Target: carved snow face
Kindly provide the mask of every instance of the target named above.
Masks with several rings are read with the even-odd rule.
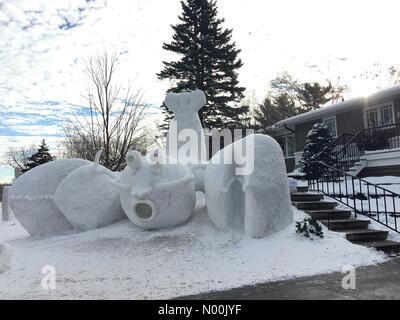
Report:
[[[195,203],[195,191],[193,175],[184,167],[180,165],[160,164],[158,151],[150,153],[147,158],[143,158],[138,151],[130,151],[127,155],[127,166],[122,174],[120,182],[125,185],[129,185],[129,189],[123,190],[120,195],[121,203],[126,214],[133,223],[141,227],[148,229],[155,229],[175,226],[185,221],[191,216]]]

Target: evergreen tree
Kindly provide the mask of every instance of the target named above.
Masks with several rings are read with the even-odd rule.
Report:
[[[181,2],[183,12],[179,18],[180,22],[172,27],[174,31],[172,42],[163,44],[163,49],[176,53],[180,56],[179,60],[170,62],[163,62],[164,66],[163,70],[157,74],[159,79],[169,79],[173,85],[167,92],[174,92],[191,91],[197,89],[203,90],[207,98],[207,104],[199,112],[199,117],[203,126],[207,128],[232,128],[237,127],[248,120],[245,116],[248,111],[248,106],[239,106],[239,102],[244,96],[244,88],[239,86],[237,70],[242,66],[242,62],[238,57],[240,50],[236,49],[236,43],[231,41],[232,35],[232,30],[223,28],[224,19],[217,17],[217,9],[216,0],[188,0]],[[161,128],[166,129],[172,116],[164,104],[166,118]]]
[[[307,138],[303,153],[302,158],[300,162],[300,167],[303,172],[310,178],[314,177],[319,174],[316,171],[317,166],[311,162],[315,161],[320,161],[328,165],[332,165],[333,159],[333,152],[329,147],[326,151],[325,149],[335,140],[325,125],[321,123],[316,123],[308,133],[306,137]],[[326,152],[320,153],[325,150]]]
[[[309,111],[317,109],[323,106],[328,102],[332,100],[331,92],[333,88],[332,88],[331,84],[324,86],[316,82],[312,83],[303,83],[301,87],[299,88],[298,93],[298,98],[301,104],[300,113]]]
[[[46,144],[44,139],[43,139],[41,144],[38,149],[36,153],[35,152],[32,156],[28,157],[25,167],[22,171],[22,173],[24,173],[32,169],[33,168],[51,161],[55,160],[55,157],[51,156],[47,144]]]
[[[263,103],[259,105],[254,111],[254,118],[257,128],[264,129],[274,124],[279,121],[295,115],[296,115],[296,109],[295,105],[287,94],[282,93],[277,96],[268,96],[264,99]]]

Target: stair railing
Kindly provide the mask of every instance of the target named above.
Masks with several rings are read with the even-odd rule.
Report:
[[[308,185],[310,190],[321,192],[327,196],[332,198],[352,209],[356,218],[361,215],[373,220],[400,234],[400,227],[397,220],[400,216],[400,204],[396,204],[396,200],[400,199],[400,194],[391,191],[387,189],[357,177],[337,168],[330,166],[319,161],[315,161],[311,163],[312,171],[306,177],[308,181]]]
[[[360,161],[361,157],[366,154],[366,151],[386,150],[387,149],[400,148],[400,124],[391,124],[388,125],[364,129],[360,131],[347,142],[339,151],[334,154],[334,166],[339,169],[347,172],[356,162]]]
[[[339,152],[354,136],[353,134],[343,133],[338,137],[334,140],[317,155],[316,159],[321,159],[322,155],[328,152],[331,154],[335,154]]]

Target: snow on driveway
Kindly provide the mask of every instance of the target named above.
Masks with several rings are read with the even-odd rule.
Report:
[[[188,223],[174,229],[157,231],[144,231],[136,227],[127,219],[106,228],[43,239],[30,238],[17,222],[4,222],[0,224],[0,242],[5,241],[13,247],[12,269],[0,274],[0,299],[161,299],[193,294],[297,277],[341,271],[343,265],[359,266],[379,263],[387,259],[383,254],[368,248],[352,244],[344,239],[342,234],[331,232],[324,229],[326,237],[321,240],[310,240],[302,238],[295,233],[294,223],[281,232],[264,239],[252,239],[239,234],[220,232],[211,223],[204,209],[198,209]],[[44,276],[41,272],[44,265],[53,265],[56,270],[56,289],[49,291],[42,289],[41,282]],[[294,208],[295,221],[304,218],[304,213]]]

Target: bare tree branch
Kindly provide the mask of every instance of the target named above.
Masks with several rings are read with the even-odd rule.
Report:
[[[102,165],[112,170],[120,170],[124,167],[126,154],[131,148],[144,152],[152,143],[144,130],[143,121],[147,114],[147,105],[142,102],[142,94],[138,91],[134,92],[129,82],[127,89],[117,83],[115,77],[118,64],[117,55],[114,53],[110,54],[105,51],[86,60],[86,67],[84,71],[89,80],[91,85],[84,96],[89,106],[79,114],[75,113],[72,119],[63,125],[66,138],[65,143],[68,157],[76,157],[93,160],[97,150],[104,149],[101,160]]]

